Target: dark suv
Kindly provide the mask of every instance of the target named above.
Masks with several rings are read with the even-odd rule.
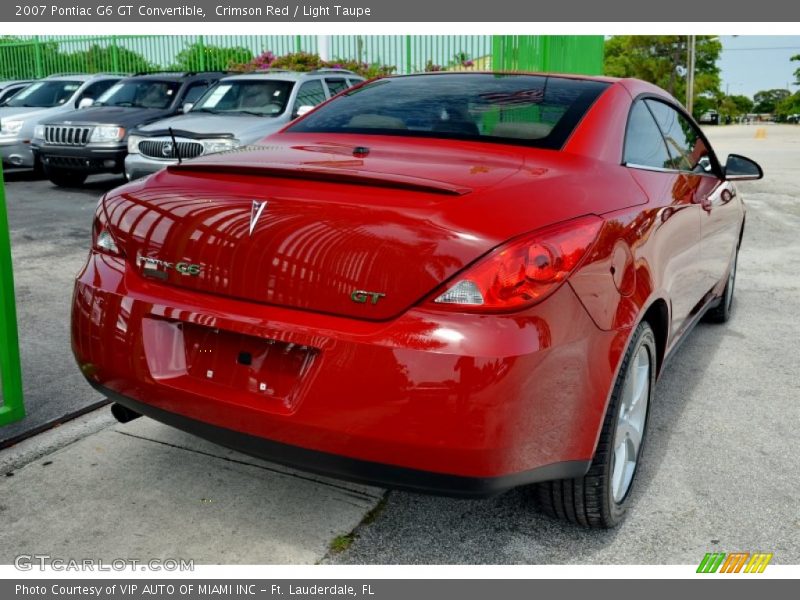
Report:
[[[121,80],[102,95],[89,107],[59,116],[58,121],[43,121],[35,129],[31,145],[48,178],[58,186],[74,186],[82,184],[88,175],[98,173],[122,173],[127,152],[127,135],[132,128],[183,112],[185,105],[190,105],[226,73],[220,72],[167,72],[138,75]]]

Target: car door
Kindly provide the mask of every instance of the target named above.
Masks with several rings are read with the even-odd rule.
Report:
[[[701,299],[725,276],[738,237],[741,214],[737,203],[732,201],[735,196],[735,189],[730,182],[723,181],[719,164],[712,150],[696,125],[678,110],[662,102],[648,100],[647,102],[663,131],[676,168],[680,170],[688,185],[693,190],[694,200],[702,209],[700,220],[701,228],[700,252],[696,264],[702,278]]]
[[[631,175],[644,190],[656,214],[657,224],[652,239],[654,263],[650,266],[656,273],[656,285],[662,288],[670,300],[671,331],[674,336],[684,327],[702,295],[703,279],[697,267],[697,260],[701,253],[701,216],[703,209],[695,193],[697,182],[675,167],[673,156],[669,151],[663,133],[645,100],[638,100],[633,105],[628,119],[623,160]]]

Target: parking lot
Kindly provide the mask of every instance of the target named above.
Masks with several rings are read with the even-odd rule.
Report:
[[[308,477],[215,447],[142,418],[126,425],[113,425],[105,408],[0,452],[0,470],[15,476],[0,478],[0,510],[12,526],[4,530],[2,547],[74,555],[89,549],[111,557],[133,551],[152,557],[178,551],[207,563],[305,562],[403,564],[458,563],[697,564],[706,552],[762,551],[774,553],[773,563],[800,563],[800,478],[797,470],[800,376],[798,372],[800,293],[800,179],[800,126],[749,126],[710,127],[707,131],[719,154],[737,152],[761,162],[767,178],[738,186],[749,208],[732,319],[726,326],[700,324],[668,365],[659,383],[644,460],[629,518],[615,531],[588,531],[550,519],[536,512],[529,490],[516,490],[487,501],[467,501],[380,490]],[[83,380],[72,360],[68,338],[71,282],[86,254],[95,199],[120,180],[92,178],[83,189],[62,190],[22,172],[6,175],[15,271],[28,419],[0,430],[0,442],[70,414],[87,410],[103,400]],[[78,511],[70,504],[87,498]],[[58,515],[47,511],[56,503]]]

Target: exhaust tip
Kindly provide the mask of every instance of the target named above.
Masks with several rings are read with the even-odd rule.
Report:
[[[126,423],[142,416],[142,415],[118,403],[114,403],[111,407],[111,412],[118,422],[122,423]]]

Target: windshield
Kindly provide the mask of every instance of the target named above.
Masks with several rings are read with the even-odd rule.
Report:
[[[60,80],[58,81],[42,81],[34,83],[22,90],[7,101],[5,105],[15,107],[40,107],[44,108],[62,105],[67,102],[80,87],[82,85],[82,81],[72,81]]]
[[[435,137],[497,141],[511,141],[544,148],[560,148],[586,111],[608,84],[603,82],[536,75],[442,74],[410,76],[382,79],[345,93],[289,128],[288,132],[326,132]]]
[[[99,105],[159,109],[167,108],[172,104],[180,84],[176,82],[145,80],[121,82],[115,85],[102,95],[94,104]]]
[[[235,113],[255,114],[261,116],[273,117],[281,114],[285,111],[294,83],[289,81],[267,80],[242,80],[240,81],[225,81],[210,89],[195,105],[192,112]]]

